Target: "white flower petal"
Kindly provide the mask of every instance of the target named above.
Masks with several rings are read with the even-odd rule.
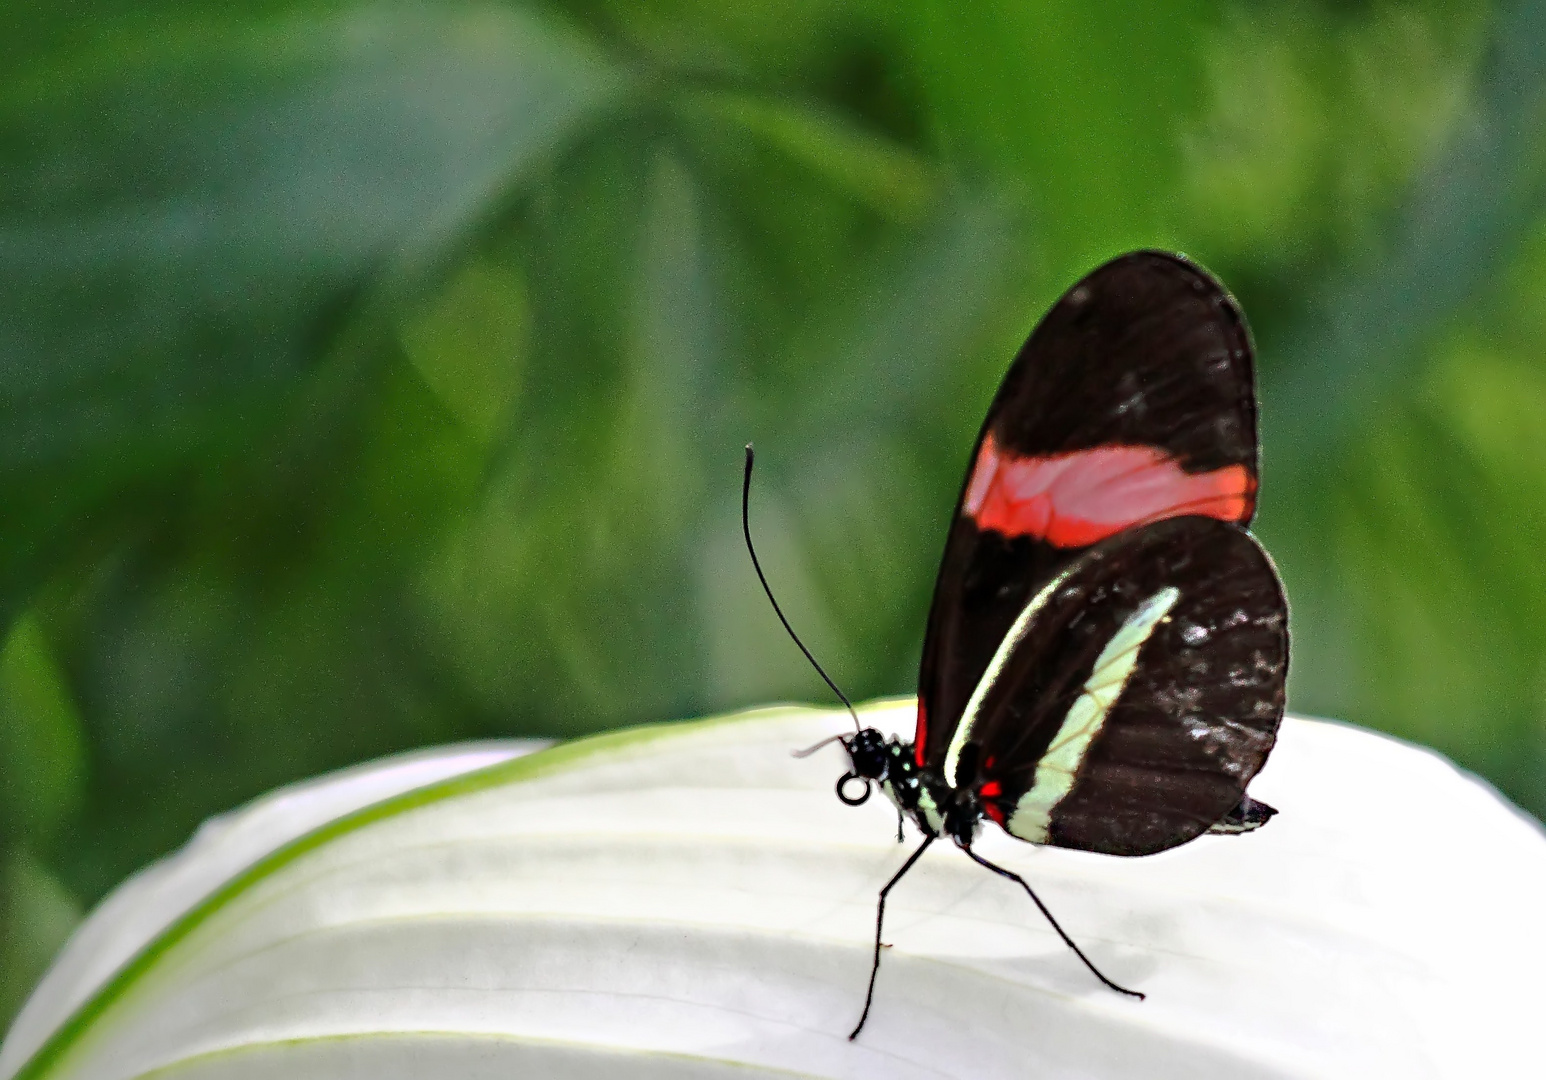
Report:
[[[401,754],[282,788],[236,811],[207,820],[179,853],[140,870],[111,893],[78,929],[13,1024],[0,1055],[0,1076],[8,1076],[58,1025],[136,953],[210,893],[267,854],[333,820],[393,796],[540,749],[548,743],[540,740],[508,740],[500,742],[470,743]]]
[[[1024,895],[940,843],[892,895],[874,1011],[857,1044],[845,1040],[864,998],[876,890],[905,858],[881,800],[852,811],[832,797],[842,751],[794,761],[786,751],[842,729],[840,713],[785,709],[598,737],[472,772],[467,754],[420,758],[430,777],[397,779],[366,799],[359,772],[284,791],[243,811],[110,897],[83,927],[0,1049],[0,1077],[479,1076],[1108,1076],[1263,1077],[1520,1075],[1534,1059],[1535,974],[1546,959],[1546,931],[1536,913],[1546,889],[1546,837],[1486,788],[1430,753],[1342,725],[1291,719],[1253,792],[1282,811],[1265,830],[1243,837],[1207,837],[1163,855],[1130,860],[1030,847],[988,827],[978,850],[1026,875],[1075,937],[1111,976],[1150,995],[1140,1004],[1101,988],[1052,934]],[[884,728],[911,726],[911,703],[872,706],[866,718]]]

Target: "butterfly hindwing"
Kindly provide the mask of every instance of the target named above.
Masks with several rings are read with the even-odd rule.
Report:
[[[1022,612],[989,665],[993,675],[973,696],[956,738],[939,762],[949,783],[978,790],[988,815],[1022,840],[1126,856],[1147,854],[1184,843],[1212,827],[1235,809],[1273,744],[1283,711],[1288,652],[1286,604],[1272,564],[1250,535],[1236,525],[1189,515],[1139,527],[1094,546],[1042,588]],[[956,775],[975,764],[975,776]]]
[[[1005,633],[1036,591],[1087,548],[1136,525],[1180,515],[1201,515],[1245,526],[1254,514],[1257,479],[1256,418],[1250,337],[1237,305],[1213,278],[1183,258],[1155,252],[1137,252],[1108,262],[1077,284],[1050,310],[1016,357],[985,419],[950,528],[926,633],[920,679],[916,748],[919,765],[942,756],[962,711]]]

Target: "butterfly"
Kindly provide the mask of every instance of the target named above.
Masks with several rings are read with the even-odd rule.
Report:
[[[1022,877],[979,856],[972,844],[989,823],[1026,842],[1120,856],[1148,856],[1210,833],[1242,833],[1261,827],[1276,811],[1245,793],[1273,746],[1284,709],[1289,644],[1287,603],[1273,563],[1249,532],[1259,484],[1252,340],[1240,307],[1217,280],[1182,256],[1142,250],[1115,258],[1076,283],[1050,309],[1012,362],[982,424],[951,521],[924,638],[914,737],[909,742],[868,727],[818,743],[841,742],[851,763],[836,789],[844,803],[861,804],[877,784],[900,814],[918,827],[924,841],[880,891],[869,989],[852,1040],[865,1025],[875,995],[886,897],[936,839],[946,837],[978,864],[1021,885],[1067,945],[1102,983],[1123,995],[1144,996],[1111,980],[1081,951]]]

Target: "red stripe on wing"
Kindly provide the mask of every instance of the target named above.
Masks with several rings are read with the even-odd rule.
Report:
[[[1205,473],[1190,474],[1174,459],[1156,447],[1115,445],[1044,457],[1023,457],[999,450],[991,432],[984,438],[963,502],[962,510],[980,528],[1011,536],[1030,536],[1063,548],[1086,547],[1137,525],[1184,515],[1206,516],[1229,522],[1245,522],[1254,508],[1255,477],[1239,463]]]

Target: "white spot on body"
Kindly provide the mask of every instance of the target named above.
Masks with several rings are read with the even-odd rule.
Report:
[[[1167,586],[1149,598],[1129,617],[1100,653],[1079,697],[1073,703],[1037,768],[1034,785],[1021,796],[1007,823],[1008,830],[1017,837],[1035,843],[1045,843],[1049,837],[1051,814],[1072,788],[1086,754],[1137,665],[1140,649],[1179,599],[1179,590]]]
[[[937,833],[941,832],[943,828],[943,817],[928,790],[925,788],[920,791],[918,806],[931,830]]]
[[[1210,633],[1209,628],[1195,624],[1187,624],[1182,628],[1181,633],[1183,639],[1189,646],[1198,646],[1209,639]]]

